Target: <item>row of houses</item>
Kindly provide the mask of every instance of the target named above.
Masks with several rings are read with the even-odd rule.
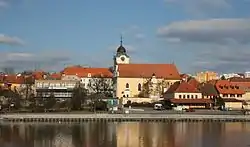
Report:
[[[170,102],[175,105],[185,105],[198,108],[208,108],[215,105],[217,99],[220,98],[225,102],[226,107],[241,108],[243,103],[250,100],[250,80],[243,78],[231,78],[227,80],[211,80],[208,82],[200,82],[186,74],[180,74],[175,64],[152,64],[130,63],[131,59],[126,50],[121,43],[117,50],[116,54],[113,57],[114,65],[109,68],[97,68],[78,66],[70,66],[57,73],[48,74],[48,73],[41,71],[36,71],[28,74],[14,75],[4,75],[0,76],[0,82],[3,86],[7,84],[12,89],[19,89],[16,87],[23,87],[31,81],[35,97],[42,97],[49,98],[52,92],[56,98],[60,99],[71,98],[73,89],[77,84],[81,84],[83,88],[87,89],[89,92],[93,92],[93,87],[97,86],[97,81],[104,83],[110,88],[107,89],[112,89],[112,96],[122,100],[123,103],[127,103],[128,101],[141,103],[142,102],[153,102],[161,100],[165,100]]]

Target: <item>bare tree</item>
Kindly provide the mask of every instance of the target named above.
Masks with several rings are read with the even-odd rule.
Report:
[[[97,75],[93,77],[89,80],[89,86],[88,84],[89,89],[89,93],[92,95],[96,95],[98,100],[99,99],[100,99],[104,97],[112,97],[113,95],[113,83],[112,78],[107,77],[109,76],[99,75]]]

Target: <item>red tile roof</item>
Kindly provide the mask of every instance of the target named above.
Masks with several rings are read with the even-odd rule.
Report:
[[[48,76],[53,79],[60,80],[61,78],[61,73],[53,73],[50,75]]]
[[[210,99],[170,99],[170,102],[177,104],[204,104],[215,103]]]
[[[216,88],[220,95],[221,94],[243,94],[245,93],[244,90],[240,89],[239,86],[239,85],[233,83],[227,80],[218,80],[215,85]]]
[[[166,92],[166,94],[169,93],[199,93],[198,89],[196,88],[192,85],[187,82],[184,81],[180,82],[175,82],[173,85],[172,84]]]
[[[1,75],[0,78],[0,83],[4,83],[19,84],[23,84],[24,82],[25,81],[23,76],[10,75],[6,75],[5,77],[5,75]]]
[[[44,79],[44,75],[45,75],[47,74],[43,71],[34,71],[32,74],[35,79],[38,80],[43,80]]]
[[[188,81],[188,83],[197,89],[198,89],[198,88],[200,84],[195,78],[190,78]]]
[[[80,77],[88,77],[88,74],[91,74],[92,78],[93,76],[97,76],[102,75],[108,77],[112,77],[113,75],[109,68],[90,68],[78,66],[70,66],[72,67],[68,67],[63,70],[62,73],[66,75],[76,75]]]
[[[136,78],[142,77],[145,78],[151,78],[153,74],[158,78],[174,79],[179,80],[181,79],[180,75],[175,65],[176,64],[120,64],[118,65],[119,77]]]

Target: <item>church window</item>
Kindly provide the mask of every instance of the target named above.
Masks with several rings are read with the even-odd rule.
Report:
[[[142,88],[140,82],[138,85],[138,91],[141,91]]]
[[[126,88],[129,88],[129,84],[127,82],[126,84]]]

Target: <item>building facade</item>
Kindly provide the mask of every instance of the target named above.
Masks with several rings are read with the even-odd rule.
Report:
[[[145,97],[150,98],[154,98],[156,99],[162,97],[164,92],[174,83],[177,81],[180,81],[181,77],[175,65],[173,64],[138,64],[130,63],[130,58],[127,53],[121,42],[121,44],[118,48],[116,53],[114,57],[114,68],[113,66],[114,72],[113,71],[114,79],[114,92],[116,97],[121,98],[141,98]]]
[[[35,94],[36,98],[49,98],[53,96],[54,98],[63,100],[65,99],[72,98],[73,94],[73,90],[76,86],[78,82],[77,81],[63,80],[36,80],[35,83],[35,89],[36,93]]]
[[[218,73],[211,71],[204,71],[206,72],[201,72],[197,73],[195,77],[196,79],[197,80],[202,83],[203,82],[207,82],[207,81],[219,79]]]

